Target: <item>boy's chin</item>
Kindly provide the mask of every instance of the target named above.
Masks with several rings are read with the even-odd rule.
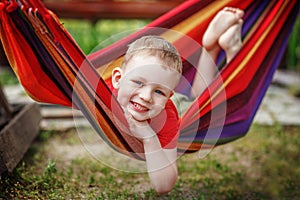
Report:
[[[143,118],[137,118],[133,117],[134,120],[138,122],[142,122],[149,121],[149,119]]]
[[[149,121],[151,118],[151,116],[147,115],[142,116],[138,115],[132,114],[132,117],[137,121],[141,122],[145,121]]]
[[[142,116],[140,115],[136,115],[135,113],[131,113],[132,116],[135,120],[140,122],[147,121],[149,122],[152,118],[153,119],[159,115],[159,113],[157,114],[153,114],[155,113],[151,114],[146,115],[148,114],[146,114]]]

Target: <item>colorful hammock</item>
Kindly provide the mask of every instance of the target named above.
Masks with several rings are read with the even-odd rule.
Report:
[[[32,98],[38,101],[74,107],[80,109],[100,136],[113,148],[122,153],[139,159],[143,158],[143,147],[140,141],[129,135],[126,120],[119,105],[109,89],[111,68],[121,62],[128,44],[143,35],[154,34],[160,35],[172,42],[183,55],[184,69],[184,78],[192,83],[195,72],[193,64],[188,61],[199,56],[202,36],[208,24],[219,10],[226,6],[237,7],[245,11],[244,22],[242,33],[244,42],[242,49],[230,63],[223,67],[213,82],[179,119],[180,133],[178,147],[179,153],[190,153],[205,148],[209,148],[232,141],[246,134],[282,56],[290,33],[300,8],[300,2],[295,0],[263,1],[226,0],[218,1],[206,0],[202,1],[190,0],[150,23],[147,27],[87,57],[80,49],[53,13],[45,8],[39,0],[2,1],[0,5],[1,15],[1,40],[10,63],[20,82]],[[184,38],[173,35],[172,31],[179,32],[198,42],[198,45],[190,45]],[[180,84],[177,90],[183,93],[189,93],[187,84]],[[154,30],[150,27],[160,27]]]

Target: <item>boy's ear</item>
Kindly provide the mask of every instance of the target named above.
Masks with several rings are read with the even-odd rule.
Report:
[[[114,88],[115,89],[119,89],[119,83],[122,76],[122,69],[118,67],[114,69],[113,68],[112,75],[112,84]]]

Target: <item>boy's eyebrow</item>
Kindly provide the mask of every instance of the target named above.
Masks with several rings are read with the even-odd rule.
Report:
[[[138,80],[147,81],[145,80],[147,79],[142,76],[137,75],[137,76],[132,77],[132,79],[140,79]]]
[[[152,83],[155,85],[157,86],[155,87],[159,87],[157,88],[171,91],[173,90],[163,85],[159,84]]]
[[[170,88],[158,83],[152,82],[149,83],[147,80],[148,79],[142,76],[136,75],[138,76],[132,77],[133,81],[134,79],[138,79],[142,81],[143,82],[154,85],[159,88],[162,89],[168,90],[172,91],[174,89],[170,89]]]

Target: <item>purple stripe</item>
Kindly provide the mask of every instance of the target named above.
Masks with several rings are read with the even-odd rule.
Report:
[[[227,116],[226,122],[224,127],[221,126],[198,131],[196,136],[192,134],[192,128],[184,130],[190,133],[180,136],[180,141],[184,141],[193,140],[197,141],[212,140],[216,141],[219,140],[225,140],[228,142],[233,140],[246,134],[251,124],[259,106],[272,80],[273,75],[279,64],[283,55],[286,46],[288,41],[288,37],[290,34],[298,12],[291,12],[294,16],[289,17],[287,22],[281,30],[284,31],[279,35],[274,44],[277,46],[272,48],[266,57],[266,60],[260,65],[264,68],[259,70],[263,75],[259,77],[261,81],[257,84],[255,81],[251,84],[256,86],[251,96],[250,101],[241,108]],[[266,71],[262,71],[265,67]],[[299,7],[294,7],[295,10]]]

